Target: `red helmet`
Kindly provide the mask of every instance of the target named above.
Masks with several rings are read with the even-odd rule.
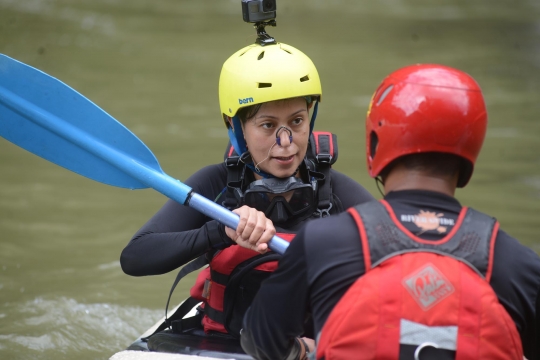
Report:
[[[474,79],[466,73],[449,67],[438,65],[412,65],[395,71],[385,78],[373,96],[366,119],[366,150],[369,173],[373,177],[377,177],[386,166],[399,157],[410,154],[430,152],[439,152],[457,155],[466,160],[459,176],[458,187],[464,187],[471,177],[474,164],[479,153],[485,136],[487,124],[487,114],[481,89]]]

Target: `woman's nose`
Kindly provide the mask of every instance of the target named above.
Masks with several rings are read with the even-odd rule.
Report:
[[[288,128],[284,126],[281,126],[276,132],[276,143],[280,146],[285,147],[289,146],[292,142],[292,131]]]

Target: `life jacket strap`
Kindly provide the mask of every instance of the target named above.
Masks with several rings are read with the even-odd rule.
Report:
[[[162,330],[171,326],[171,322],[179,318],[181,319],[194,306],[201,301],[191,298],[191,297],[187,300],[172,314],[170,318],[168,318],[167,314],[171,297],[173,292],[179,281],[187,275],[194,271],[199,269],[204,266],[208,264],[208,260],[206,254],[200,256],[183,267],[179,272],[171,288],[168,298],[165,310],[165,320],[162,325],[164,329],[156,330],[154,333]],[[182,314],[179,308],[185,309],[190,305],[182,306],[189,301],[191,302],[196,301],[189,308],[186,313]]]
[[[225,316],[224,312],[217,310],[206,304],[204,310],[204,314],[209,318],[212,320],[221,324],[225,324]]]

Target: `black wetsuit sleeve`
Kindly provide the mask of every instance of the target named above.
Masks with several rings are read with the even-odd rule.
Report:
[[[492,276],[490,284],[497,294],[500,301],[514,321],[520,334],[525,357],[530,360],[540,358],[540,259],[534,251],[524,246],[503,231],[499,231],[495,244]]]
[[[307,269],[307,281],[309,285],[310,306],[313,317],[315,335],[319,333],[334,307],[349,288],[365,272],[364,259],[359,232],[351,215],[345,212],[341,214],[310,222],[306,229],[306,238],[304,246]]]
[[[195,210],[171,200],[169,200],[134,236],[122,252],[120,260],[123,271],[127,274],[134,276],[154,275],[166,273],[183,265],[213,248],[229,246],[233,242],[226,236],[224,226],[200,213]],[[204,167],[184,182],[191,187],[195,192],[213,201],[225,187],[226,177],[226,171],[223,164]]]
[[[332,182],[332,190],[334,194],[341,202],[344,210],[348,209],[350,207],[369,201],[374,200],[374,197],[360,184],[351,178],[333,169],[330,171]]]
[[[245,352],[260,360],[295,359],[299,357],[300,347],[295,338],[302,335],[304,328],[304,322],[307,315],[308,293],[308,284],[306,276],[306,266],[304,258],[304,241],[305,231],[301,230],[290,245],[280,261],[278,269],[265,281],[247,312],[244,318],[244,325],[241,335],[241,344]],[[282,296],[285,294],[291,294],[291,296]]]

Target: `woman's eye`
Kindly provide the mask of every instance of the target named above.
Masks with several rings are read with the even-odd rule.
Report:
[[[303,118],[299,117],[301,118],[297,118],[292,121],[293,125],[298,125],[302,123],[303,122]]]
[[[260,125],[265,129],[269,129],[273,128],[273,124],[271,123],[264,123]]]

